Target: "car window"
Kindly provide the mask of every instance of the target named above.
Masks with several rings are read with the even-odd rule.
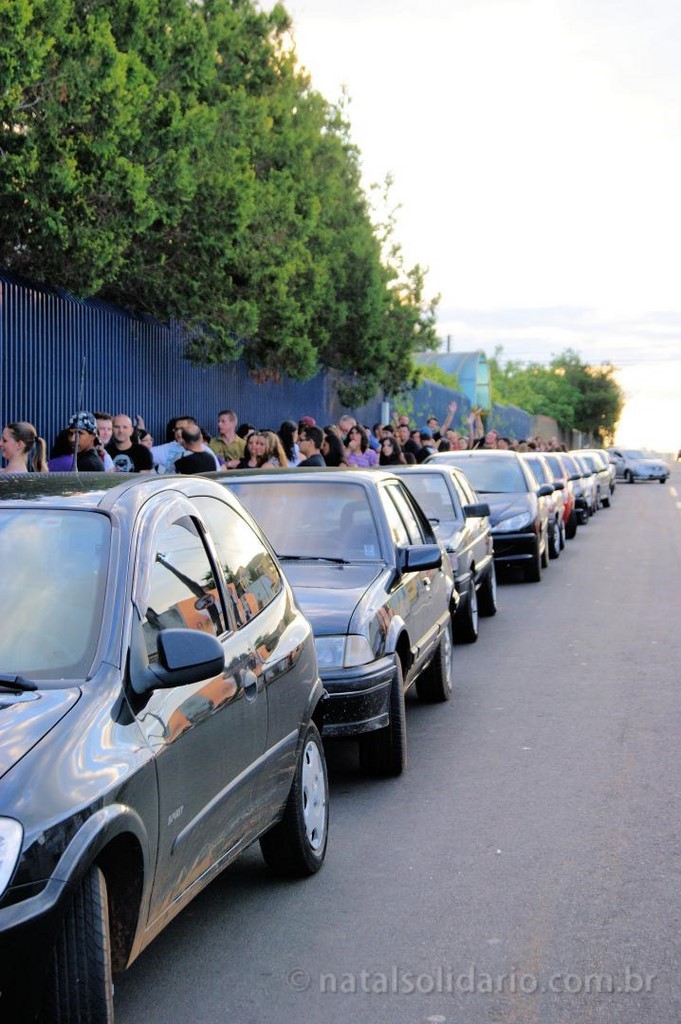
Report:
[[[281,590],[283,585],[277,565],[266,547],[251,527],[238,512],[216,498],[203,496],[192,499],[208,526],[223,571],[229,600],[237,627],[244,625],[268,605]]]
[[[390,484],[384,489],[388,497],[393,502],[404,525],[409,544],[421,544],[428,543],[431,539],[426,537],[418,520],[401,485]]]
[[[199,630],[218,636],[226,631],[226,624],[215,579],[213,566],[194,522],[187,516],[176,522],[162,526],[156,536],[151,568],[149,591],[143,627],[148,656],[152,661],[157,657],[156,640],[157,634],[164,629],[181,627]]]
[[[540,485],[549,482],[542,461],[538,458],[534,458],[525,456],[525,462],[530,468],[535,478]]]
[[[471,487],[468,481],[463,474],[453,473],[451,477],[461,504],[477,504],[479,500],[477,496]]]
[[[476,453],[472,456],[462,458],[461,462],[457,464],[465,474],[473,488],[480,493],[504,493],[527,492],[528,484],[520,463],[519,457],[499,458]]]
[[[343,481],[305,480],[302,474],[299,479],[286,481],[273,479],[262,483],[254,483],[245,479],[229,481],[229,487],[243,502],[256,520],[280,558],[319,558],[372,559],[381,558],[380,543],[375,520],[366,489],[361,485]]]
[[[380,487],[379,492],[393,542],[397,546],[407,546],[411,543],[405,524],[400,515],[395,505],[387,492],[387,488]]]
[[[102,621],[110,542],[110,523],[107,516],[92,512],[12,509],[0,510],[0,556],[2,568],[3,627],[0,633],[0,662],[3,674],[16,674],[38,679],[78,679],[87,677],[93,663]]]
[[[426,474],[414,473],[406,479],[406,485],[430,520],[436,520],[440,525],[459,521],[463,519],[463,513],[456,499],[451,493],[443,476],[438,473]]]

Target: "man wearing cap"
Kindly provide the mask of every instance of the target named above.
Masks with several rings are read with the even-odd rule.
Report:
[[[69,436],[69,442],[73,450],[77,452],[77,470],[83,472],[104,472],[104,463],[95,450],[97,439],[97,427],[94,415],[87,411],[80,411],[71,417],[68,424]]]

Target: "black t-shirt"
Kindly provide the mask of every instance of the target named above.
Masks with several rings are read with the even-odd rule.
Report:
[[[187,474],[192,474],[208,472],[214,472],[216,469],[215,459],[211,453],[205,451],[191,452],[175,461],[175,469],[176,473]]]
[[[94,449],[90,449],[86,451],[78,453],[77,458],[77,467],[80,472],[90,472],[92,471],[99,472],[104,472],[104,466],[103,462]]]
[[[298,468],[302,467],[323,466],[321,467],[327,466],[321,453],[316,453],[299,463]]]
[[[112,440],[105,448],[114,463],[115,472],[134,472],[149,471],[153,469],[153,459],[150,450],[145,446],[134,442],[129,449],[119,449]]]

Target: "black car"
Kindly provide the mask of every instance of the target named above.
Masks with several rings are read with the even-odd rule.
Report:
[[[463,473],[454,466],[432,463],[424,465],[391,467],[392,471],[403,480],[424,511],[448,554],[456,588],[461,600],[453,623],[455,640],[467,643],[475,642],[478,637],[478,616],[493,616],[497,610],[497,595],[496,574],[493,556],[493,542],[489,521],[490,509],[488,504],[480,501]]]
[[[297,600],[313,626],[322,681],[329,697],[324,712],[324,737],[359,736],[363,770],[376,775],[398,775],[407,763],[404,691],[414,683],[421,699],[447,701],[452,693],[452,645],[451,616],[455,614],[457,598],[449,565],[424,513],[399,478],[379,470],[288,469],[223,474],[224,483],[244,502],[266,533],[286,571]]]
[[[0,1021],[23,1021],[113,1021],[112,972],[126,968],[165,925],[244,848],[259,838],[266,861],[281,874],[304,875],[317,871],[325,857],[328,829],[328,786],[320,733],[323,698],[312,633],[267,542],[240,502],[212,481],[196,476],[164,478],[64,474],[0,479],[0,548],[4,618],[0,653]]]
[[[527,581],[537,582],[541,579],[542,569],[548,566],[548,500],[554,492],[551,485],[538,485],[530,470],[517,453],[510,450],[474,449],[439,453],[430,457],[425,464],[452,464],[461,469],[478,495],[489,504],[491,529],[494,540],[494,559],[498,567],[520,566]]]

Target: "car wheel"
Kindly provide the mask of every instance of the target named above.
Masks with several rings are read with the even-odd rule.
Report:
[[[437,651],[431,663],[416,681],[416,691],[420,700],[431,702],[442,702],[447,701],[451,698],[453,689],[452,666],[452,641],[451,622],[448,622],[444,631]]]
[[[548,556],[552,559],[558,559],[560,554],[560,543],[558,523],[554,520],[548,535]]]
[[[525,580],[528,582],[540,582],[542,574],[542,568],[544,568],[543,557],[540,551],[540,543],[537,539],[535,550],[531,560],[525,569]]]
[[[572,508],[565,529],[565,535],[567,539],[574,539],[577,531],[578,523],[578,517],[576,511]]]
[[[496,570],[493,560],[492,562],[478,593],[478,610],[480,615],[486,617],[490,617],[496,614],[497,610],[497,589]]]
[[[360,737],[360,764],[363,771],[372,776],[399,776],[407,765],[406,715],[404,695],[402,667],[398,657],[394,677],[391,685],[389,706],[390,720],[388,726],[365,734]]]
[[[660,484],[665,484],[667,478],[665,477],[659,479]]]
[[[549,547],[550,543],[548,533],[548,529],[544,541],[543,547],[541,550],[541,568],[544,569],[548,568],[549,560]]]
[[[471,575],[468,586],[466,600],[462,603],[463,607],[459,610],[454,619],[454,637],[457,642],[464,643],[475,643],[478,638],[478,597],[473,576]]]
[[[565,549],[566,543],[566,531],[565,522],[562,515],[561,516],[558,529],[559,531],[559,550],[561,551]]]
[[[610,497],[608,493],[608,496],[602,497],[601,499],[601,503],[602,507],[607,508],[611,507],[610,506]]]
[[[278,874],[290,877],[303,877],[314,874],[322,865],[326,852],[328,833],[329,796],[327,771],[321,737],[314,723],[310,723],[305,735],[291,788],[282,820],[262,836],[260,840],[262,854],[268,866]]]
[[[109,919],[106,881],[100,868],[94,864],[84,877],[62,922],[49,971],[45,1003],[45,1019],[56,1024],[72,1024],[73,1021],[110,1023],[114,1021]]]
[[[634,482],[634,478],[633,474],[630,470],[626,470],[624,474],[624,479],[626,483],[633,484]]]

